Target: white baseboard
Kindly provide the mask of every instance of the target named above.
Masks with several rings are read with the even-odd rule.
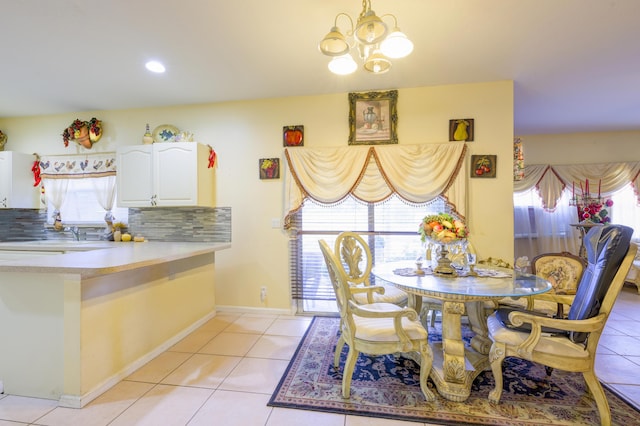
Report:
[[[90,391],[80,396],[63,394],[58,401],[58,405],[62,407],[75,408],[81,408],[114,386],[122,380],[181,340],[208,321],[216,315],[216,311],[213,311],[191,325],[176,335],[127,366],[119,372],[108,378],[100,384]]]
[[[287,309],[265,308],[248,307],[236,306],[224,306],[216,305],[216,312],[241,313],[261,314],[282,315],[295,315],[296,313],[295,309],[292,308],[288,310]]]

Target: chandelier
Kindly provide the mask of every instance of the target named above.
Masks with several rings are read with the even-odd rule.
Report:
[[[371,0],[363,0],[361,12],[354,28],[353,19],[346,13],[340,13],[335,17],[334,24],[330,31],[319,43],[319,49],[325,55],[332,57],[328,65],[329,70],[335,74],[344,75],[353,73],[358,67],[350,52],[351,48],[356,50],[358,55],[364,63],[365,70],[375,74],[381,74],[387,72],[392,66],[390,59],[401,58],[409,55],[413,49],[413,44],[398,27],[396,17],[390,13],[378,17],[371,8]],[[351,27],[344,33],[338,28],[338,20],[341,16],[346,17]],[[393,19],[393,29],[389,32],[387,25],[382,19],[388,17]]]

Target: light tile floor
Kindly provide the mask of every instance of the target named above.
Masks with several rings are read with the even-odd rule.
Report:
[[[267,407],[268,401],[311,320],[306,317],[219,313],[216,317],[144,366],[82,409],[57,408],[55,401],[4,395],[0,395],[0,426],[20,425],[81,426],[118,425],[163,425],[286,426],[290,425],[347,426],[414,426],[419,424],[371,418]],[[601,339],[597,361],[597,375],[640,408],[640,351],[640,297],[634,287],[624,287]]]

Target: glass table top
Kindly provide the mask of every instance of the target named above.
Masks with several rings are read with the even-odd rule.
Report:
[[[433,295],[437,293],[448,295],[454,295],[472,297],[485,297],[489,298],[529,296],[546,292],[551,289],[551,284],[547,281],[534,275],[517,273],[513,270],[509,269],[479,265],[474,268],[478,276],[444,277],[432,274],[429,269],[417,274],[415,263],[409,261],[376,264],[371,271],[374,276],[390,283],[406,291],[417,294]]]

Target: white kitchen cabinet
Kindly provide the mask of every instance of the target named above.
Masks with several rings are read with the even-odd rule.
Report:
[[[31,169],[36,158],[32,155],[8,151],[0,151],[0,208],[39,208],[39,188],[33,186],[34,180],[33,173]]]
[[[117,150],[117,203],[119,207],[182,206],[215,206],[215,176],[213,168],[208,168],[209,148],[202,144],[194,142],[168,142],[152,144],[122,147]]]

